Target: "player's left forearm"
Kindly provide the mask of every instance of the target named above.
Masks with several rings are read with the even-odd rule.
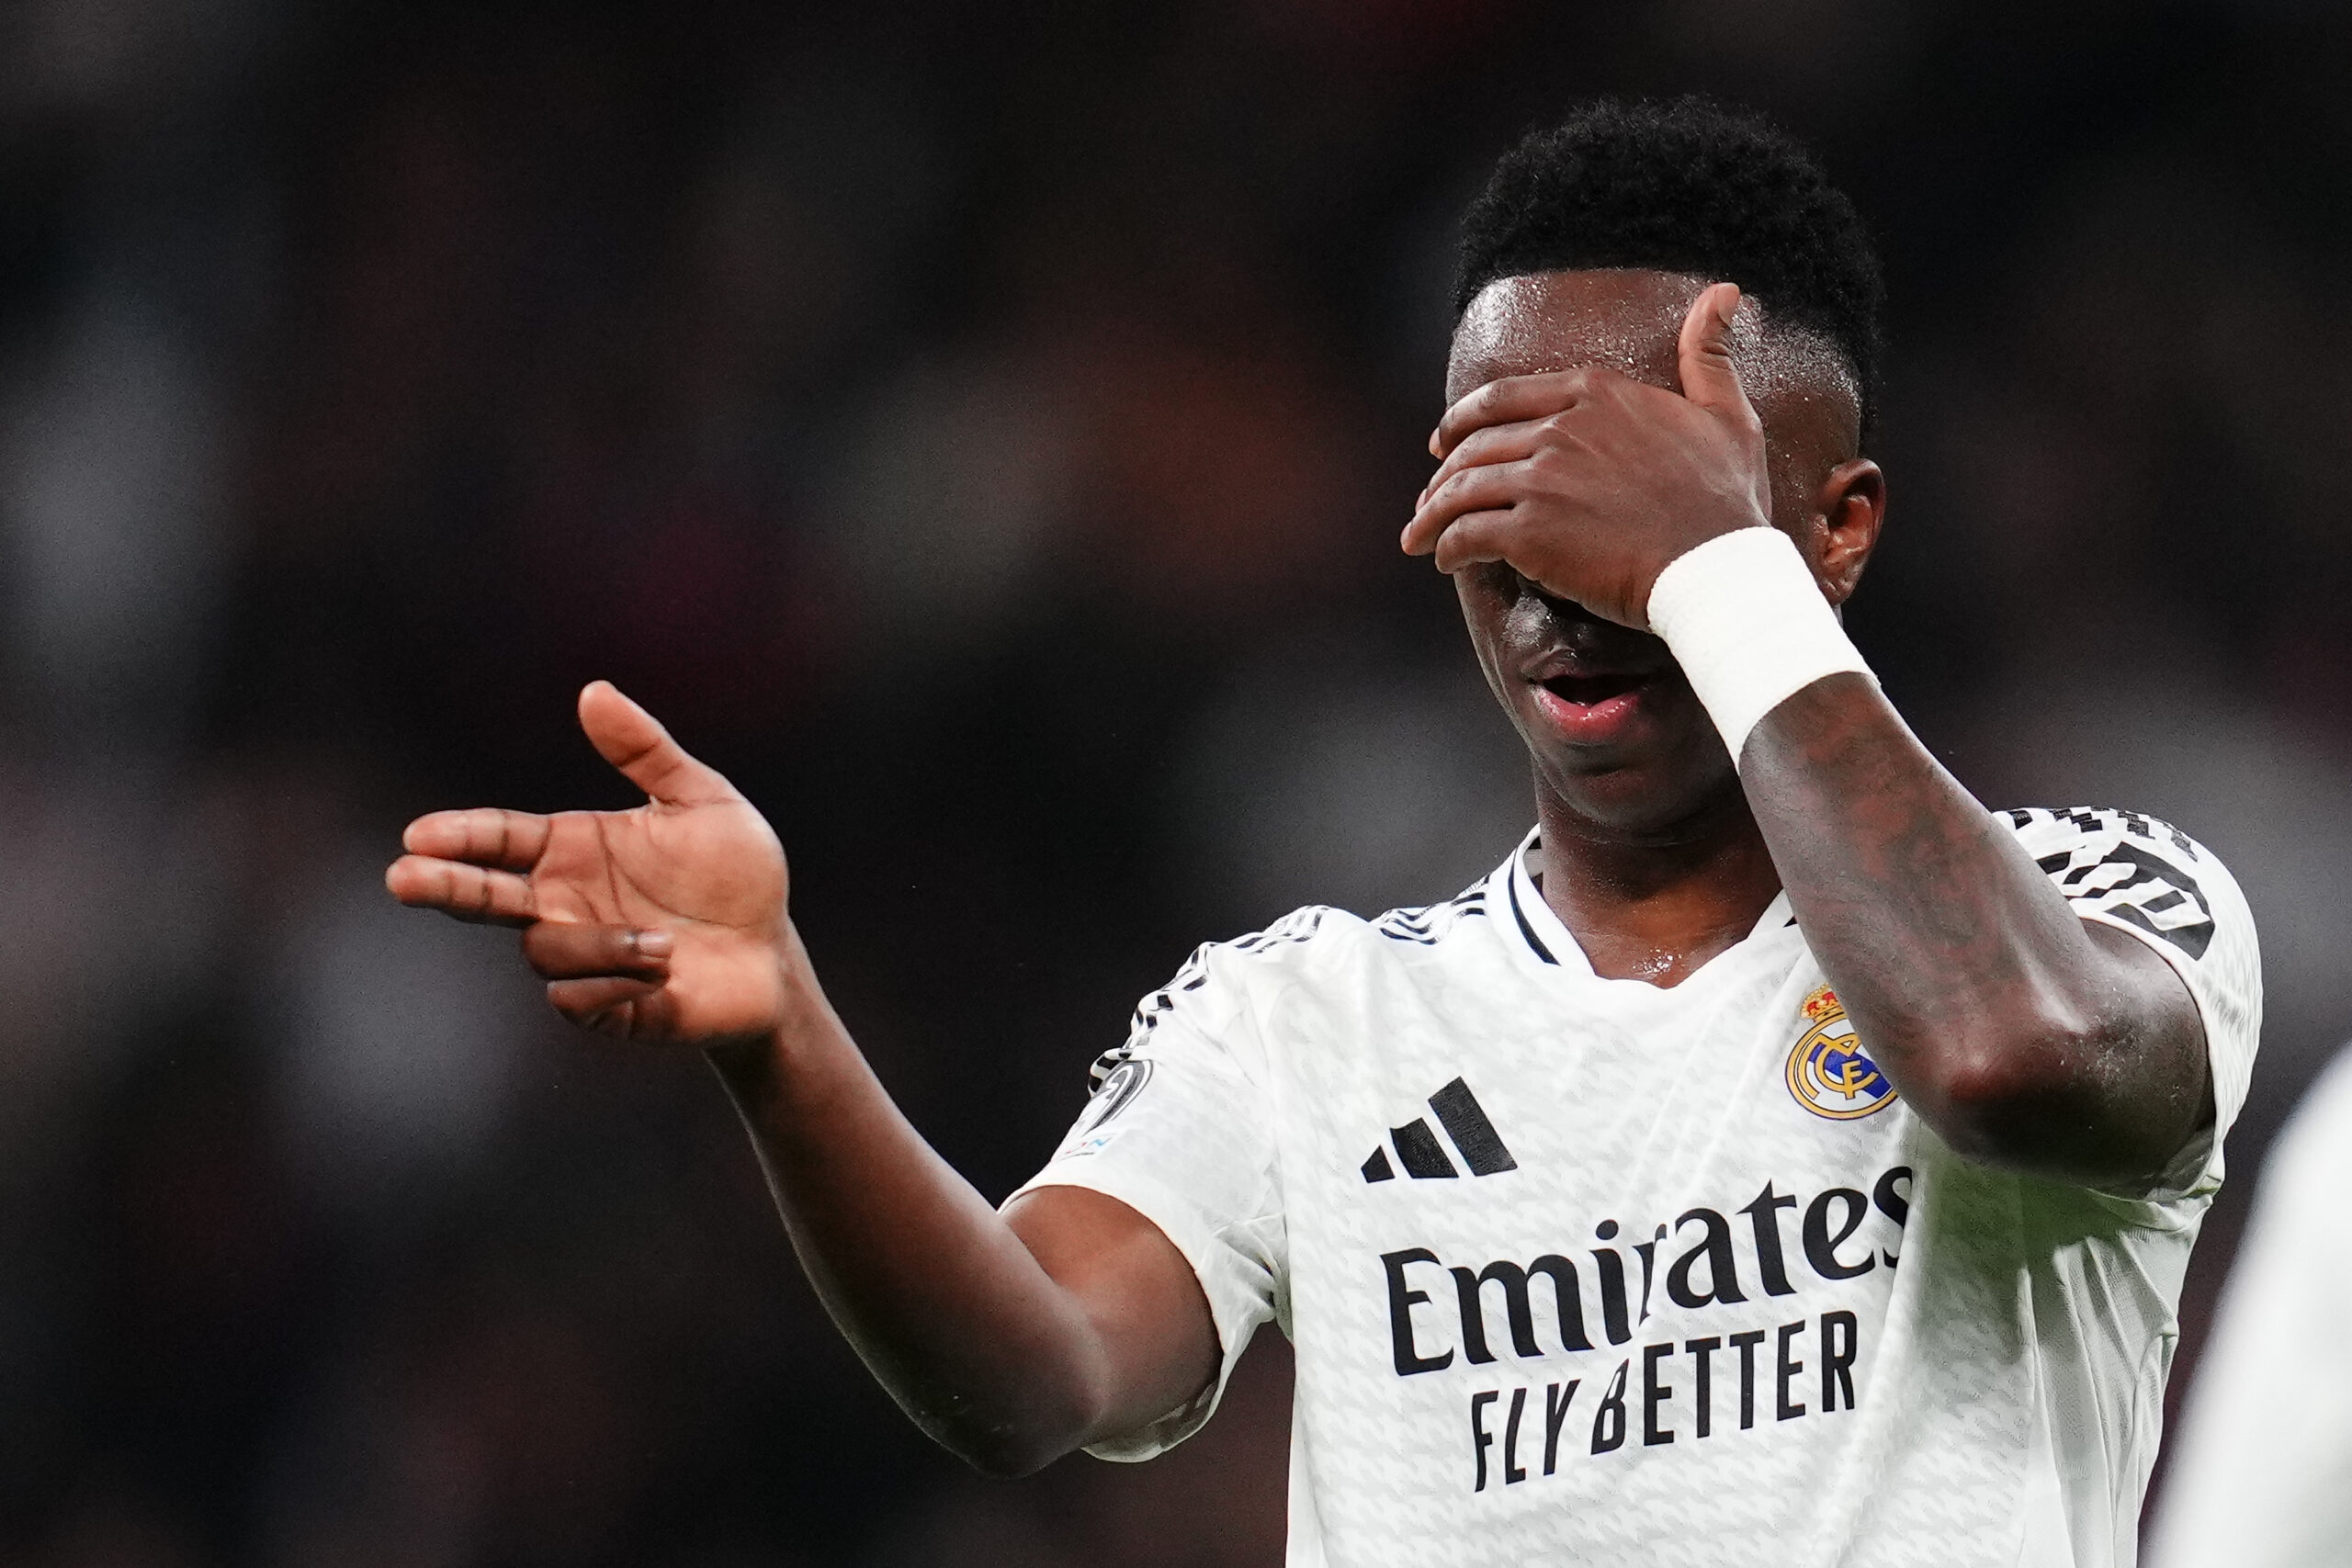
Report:
[[[1772,708],[1749,734],[1741,756],[1742,782],[1809,943],[1875,1058],[1917,1112],[1963,1156],[2096,1185],[2148,1179],[2163,1168],[2211,1113],[2201,1025],[2186,988],[2162,960],[2128,936],[2085,926],[2011,835],[1927,752],[1868,677],[1846,672],[1816,681]]]

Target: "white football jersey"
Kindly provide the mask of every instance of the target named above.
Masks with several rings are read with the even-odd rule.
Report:
[[[2184,976],[2206,1023],[2219,1122],[2150,1195],[2118,1195],[1986,1169],[1960,1160],[1904,1105],[1856,1036],[1781,897],[1743,940],[1672,988],[1597,977],[1530,877],[1527,845],[1453,901],[1373,919],[1311,907],[1241,941],[1206,946],[1139,1008],[1128,1043],[1102,1060],[1088,1111],[1032,1187],[1076,1184],[1117,1197],[1157,1223],[1197,1270],[1231,1368],[1259,1324],[1273,1318],[1296,1347],[1288,1561],[1296,1568],[1476,1564],[2101,1565],[2132,1562],[2188,1251],[2222,1172],[2221,1138],[2245,1097],[2261,1012],[2256,939],[2242,894],[2216,859],[2169,826],[2132,812],[2009,812],[2015,832],[2084,918],[2135,932]],[[1095,1453],[1148,1459],[1201,1426],[1224,1376],[1200,1401]]]
[[[2352,1183],[2352,1054],[2345,1054],[2310,1089],[2265,1163],[2258,1197],[2193,1385],[2151,1543],[2150,1559],[2163,1568],[2333,1568],[2352,1554],[2352,1228],[2343,1213],[2343,1194]]]

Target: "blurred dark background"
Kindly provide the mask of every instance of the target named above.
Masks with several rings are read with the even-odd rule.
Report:
[[[2267,1136],[2351,1022],[2352,786],[2352,21],[2335,6],[1690,0],[1599,6],[1454,0],[878,6],[8,0],[0,9],[0,1531],[6,1565],[1225,1565],[1279,1562],[1287,1395],[1282,1348],[1263,1345],[1209,1434],[1149,1467],[1073,1460],[1010,1487],[967,1480],[871,1387],[800,1284],[723,1100],[701,1066],[567,1037],[503,935],[399,910],[378,881],[406,818],[431,806],[626,804],[571,722],[578,685],[614,677],[771,812],[794,858],[797,915],[842,1010],[918,1124],[992,1197],[1029,1174],[1082,1101],[1083,1066],[1190,948],[1315,900],[1368,910],[1448,895],[1500,858],[1530,815],[1512,739],[1474,675],[1445,582],[1395,550],[1438,406],[1453,215],[1507,141],[1581,93],[1711,90],[1767,109],[1815,142],[1881,233],[1894,287],[1890,536],[1852,624],[1917,728],[1991,804],[2125,804],[2172,817],[2229,859],[2253,898],[2268,956],[2269,1030],[2184,1315],[2193,1353]]]

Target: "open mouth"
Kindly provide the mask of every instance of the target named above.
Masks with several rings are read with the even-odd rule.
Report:
[[[1577,673],[1556,672],[1536,680],[1535,706],[1556,737],[1576,745],[1610,745],[1627,740],[1643,719],[1646,695],[1656,683],[1656,671]]]
[[[1649,677],[1641,674],[1611,673],[1587,675],[1557,675],[1543,680],[1540,683],[1545,690],[1569,704],[1588,707],[1598,705],[1616,697],[1626,695],[1645,683]]]

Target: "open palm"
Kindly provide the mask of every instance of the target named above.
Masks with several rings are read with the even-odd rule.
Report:
[[[387,887],[404,904],[438,909],[459,919],[521,926],[526,956],[548,981],[548,999],[564,1016],[587,1028],[639,1038],[707,1045],[754,1037],[775,1026],[782,999],[781,965],[787,877],[780,843],[765,820],[723,776],[687,755],[650,715],[605,682],[581,694],[580,723],[601,754],[649,795],[648,804],[628,810],[542,815],[492,808],[438,812],[416,819],[402,835],[405,853],[387,870]]]

